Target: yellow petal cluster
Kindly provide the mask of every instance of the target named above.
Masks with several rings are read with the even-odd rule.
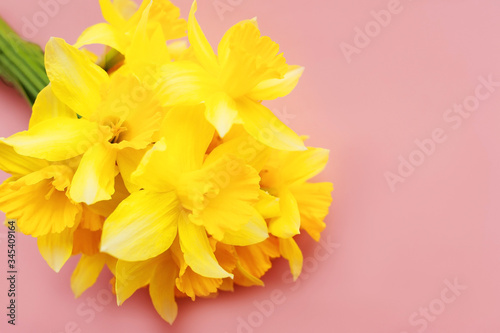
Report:
[[[20,231],[37,238],[40,252],[50,266],[57,272],[72,255],[82,254],[71,279],[71,287],[77,297],[95,282],[105,265],[111,270],[118,304],[123,304],[138,288],[148,287],[154,307],[165,320],[172,323],[177,315],[176,297],[206,297],[241,286],[263,285],[261,278],[271,267],[273,258],[284,257],[289,263],[295,279],[301,273],[303,256],[294,238],[304,229],[315,241],[319,240],[331,200],[332,184],[309,182],[324,169],[328,160],[328,150],[304,146],[304,139],[278,119],[262,102],[288,95],[297,84],[304,68],[289,65],[275,42],[260,33],[255,19],[239,22],[226,32],[215,51],[208,42],[195,16],[198,4],[193,3],[187,22],[179,17],[179,9],[167,0],[144,1],[138,9],[130,0],[99,0],[106,23],[95,24],[83,32],[74,46],[58,38],[51,38],[45,48],[45,67],[51,83],[40,92],[34,106],[28,130],[0,139],[0,168],[13,176],[0,185],[0,208],[10,219],[17,219]],[[102,68],[95,56],[81,47],[90,44],[103,44],[121,59],[113,68]],[[189,43],[178,40],[186,35]]]

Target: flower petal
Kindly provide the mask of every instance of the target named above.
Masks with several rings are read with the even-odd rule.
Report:
[[[101,92],[106,89],[109,82],[108,74],[101,68],[92,62],[85,54],[74,47],[68,44],[62,39],[52,37],[46,45],[45,58],[45,67],[52,86],[53,91],[56,96],[78,114],[88,119],[96,109],[101,100]]]
[[[304,183],[290,188],[297,201],[301,218],[301,228],[307,231],[308,233],[314,240],[319,241],[320,237],[320,233],[324,230],[325,226],[324,220],[328,213],[329,207],[332,201],[331,193],[333,189],[333,185],[330,183]]]
[[[266,219],[277,217],[281,215],[281,212],[279,203],[280,199],[276,197],[261,189],[259,197],[259,202],[255,206],[259,213]]]
[[[146,260],[162,253],[169,248],[176,236],[179,206],[175,192],[155,193],[145,190],[132,194],[120,204],[114,212],[109,216],[104,225],[101,246],[101,251],[123,260],[131,261]]]
[[[282,79],[269,79],[261,82],[254,87],[247,96],[252,99],[257,101],[268,100],[273,100],[277,98],[286,96],[295,88],[305,68],[298,66],[289,66],[289,70]]]
[[[42,256],[48,264],[55,272],[59,272],[62,267],[72,254],[73,242],[73,235],[74,229],[70,228],[66,228],[60,233],[51,233],[37,238],[37,242],[39,251]]]
[[[147,151],[147,149],[138,150],[131,148],[126,148],[117,152],[117,163],[119,170],[124,182],[127,189],[130,193],[135,192],[141,189],[141,186],[136,184],[131,181],[131,177],[132,173],[136,171],[140,163]]]
[[[205,119],[202,105],[195,107],[182,107],[171,109],[165,117],[160,133],[165,139],[167,147],[166,154],[171,155],[171,162],[164,166],[168,171],[178,174],[199,169],[202,165],[206,151],[214,135],[215,131],[212,125]]]
[[[151,299],[156,310],[161,317],[169,323],[172,324],[177,316],[178,308],[175,299],[175,281],[178,274],[178,269],[174,261],[170,258],[166,258],[157,265],[150,283],[149,291]]]
[[[201,170],[190,174],[183,175],[181,179],[182,187],[179,186],[178,192],[183,204],[194,212],[189,218],[197,225],[203,225],[214,238],[220,241],[224,238],[225,232],[230,230],[237,232],[253,220],[258,221],[260,218],[252,205],[257,202],[259,194],[259,184],[260,178],[257,172],[242,161],[226,156],[226,158],[205,167]]]
[[[296,199],[293,195],[289,190],[282,190],[279,195],[280,200],[280,204],[281,216],[270,220],[269,225],[269,229],[270,233],[278,237],[283,238],[289,238],[300,233],[300,215]]]
[[[47,161],[40,159],[20,155],[15,151],[13,147],[4,143],[2,139],[0,139],[0,169],[5,172],[8,173],[17,178],[39,170],[50,165]]]
[[[231,128],[236,119],[238,115],[238,112],[236,108],[236,104],[234,100],[226,94],[222,92],[220,92],[212,95],[206,102],[206,108],[205,115],[207,119],[217,130],[220,136],[223,138]]]
[[[72,158],[82,154],[89,148],[101,139],[106,138],[106,134],[100,131],[98,125],[83,119],[74,119],[63,117],[59,117],[46,120],[33,126],[27,131],[17,133],[8,138],[4,139],[4,142],[12,146],[20,154],[50,161],[60,161]]]
[[[120,10],[120,9],[124,7],[119,6],[119,1],[110,2],[112,0],[99,0],[99,2],[102,14],[105,20],[111,24],[117,26],[121,26],[126,23],[125,18]]]
[[[210,72],[215,73],[218,71],[218,64],[217,59],[213,50],[211,46],[205,36],[195,16],[197,9],[197,3],[198,2],[194,1],[191,8],[189,15],[188,24],[188,35],[190,43],[193,49],[197,59],[200,63],[207,70]]]
[[[253,167],[256,171],[260,171],[265,164],[271,151],[269,147],[257,141],[244,130],[241,125],[236,125],[225,137],[223,143],[215,147],[206,158],[205,164],[210,164],[223,158],[227,155],[230,155],[242,160],[247,164]],[[239,127],[243,133],[234,137],[230,137]]]
[[[115,287],[118,306],[122,304],[140,288],[145,287],[150,281],[153,276],[153,274],[159,261],[157,257],[143,261],[132,262],[121,260],[117,261],[115,274],[116,278]]]
[[[278,165],[275,165],[276,169],[271,172],[262,175],[262,181],[266,186],[277,187],[285,185],[290,186],[294,184],[300,184],[310,179],[320,173],[325,167],[328,161],[329,149],[308,147],[306,151],[280,152],[275,155],[278,159]]]
[[[92,256],[82,255],[75,269],[72,274],[71,279],[71,288],[74,294],[77,298],[86,290],[93,285],[96,281],[106,262],[105,254],[97,254]]]
[[[64,117],[69,118],[76,119],[77,117],[76,113],[70,109],[67,105],[63,103],[57,98],[53,92],[50,84],[44,88],[38,95],[33,106],[32,115],[30,119],[29,126],[30,128],[43,121],[49,119],[60,117]]]
[[[298,278],[302,270],[303,260],[303,256],[301,251],[296,242],[291,238],[284,239],[280,238],[279,241],[279,246],[280,252],[283,257],[289,261],[290,268],[294,281]]]
[[[115,192],[112,196],[111,200],[101,201],[87,207],[93,212],[105,218],[109,216],[116,208],[122,201],[130,195],[126,188],[121,174],[118,174],[115,178]]]
[[[256,277],[251,274],[238,262],[236,268],[233,272],[234,272],[234,283],[243,286],[247,287],[254,286],[264,286],[264,282],[260,279]]]
[[[254,209],[255,213],[248,221],[249,222],[237,231],[233,231],[229,229],[224,233],[223,243],[232,245],[245,246],[258,243],[263,241],[269,236],[266,222],[260,214]]]
[[[271,237],[260,243],[243,247],[236,247],[236,249],[241,267],[249,274],[256,278],[262,277],[266,271],[270,269],[272,265],[271,260],[272,258],[276,258],[280,256],[279,248],[279,244],[276,238]]]
[[[178,174],[171,171],[168,168],[175,163],[174,155],[167,153],[167,147],[164,137],[157,142],[145,153],[136,170],[131,174],[130,181],[134,184],[142,188],[156,192],[168,192],[174,188],[172,184],[175,184]],[[174,170],[178,169],[174,166]],[[165,172],[167,169],[170,172]]]
[[[238,23],[227,31],[222,40],[218,48],[219,54],[219,62],[222,69],[219,76],[222,85],[227,93],[234,98],[238,98],[247,94],[258,84],[263,81],[270,79],[279,79],[283,78],[289,68],[282,53],[278,54],[279,50],[279,45],[266,36],[261,36],[256,20],[245,20]]]
[[[151,19],[152,15],[151,10],[154,2],[149,2],[142,12],[142,14],[132,38],[130,47],[127,50],[125,57],[127,61],[127,65],[132,65],[134,72],[142,72],[141,67],[145,67],[145,63],[150,66],[154,64],[163,64],[170,61],[170,57],[163,32],[159,24]]]
[[[111,25],[106,23],[99,23],[85,29],[79,37],[77,41],[74,45],[75,48],[80,48],[83,46],[93,44],[99,44],[106,45],[115,49],[120,53],[124,54],[127,46],[127,42],[123,38],[121,32]]]
[[[278,119],[269,109],[262,105],[248,99],[240,99],[238,102],[239,115],[243,122],[245,129],[257,140],[275,149],[291,151],[298,150],[304,150],[306,149],[303,142],[297,134]]]
[[[179,217],[178,227],[180,247],[181,247],[186,263],[191,267],[194,272],[206,277],[216,278],[233,277],[233,275],[225,271],[218,263],[209,242],[205,229],[190,222],[186,213],[182,212]]]
[[[158,94],[164,106],[187,105],[196,105],[205,101],[209,95],[218,90],[218,84],[216,80],[208,74],[206,70],[194,62],[186,60],[173,62],[163,66],[160,71],[160,75],[164,79],[159,83]]]
[[[189,297],[194,301],[196,296],[205,297],[209,296],[216,293],[218,288],[222,283],[222,278],[212,278],[203,276],[196,273],[188,266],[187,269],[176,280],[176,285],[178,289]]]
[[[56,189],[57,182],[66,183],[66,188],[69,184],[69,180],[65,174],[66,171],[64,166],[51,166],[23,177],[18,180],[11,182],[6,182],[0,186],[0,209],[5,212],[8,218],[17,219],[19,228],[22,233],[36,237],[50,233],[59,233],[66,229],[74,226],[81,208],[70,200],[66,194],[64,188]]]
[[[100,144],[97,144],[90,148],[83,156],[79,166],[73,178],[70,191],[70,197],[76,202],[84,202],[89,205],[99,201],[110,200],[114,192],[114,181],[117,171],[115,166],[116,156],[116,151],[108,142]]]

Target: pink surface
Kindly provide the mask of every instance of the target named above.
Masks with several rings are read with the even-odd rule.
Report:
[[[303,276],[295,284],[287,280],[287,264],[279,259],[265,279],[266,288],[238,288],[235,293],[222,293],[219,298],[195,301],[181,300],[178,318],[173,326],[163,322],[153,309],[146,291],[139,292],[119,308],[109,298],[109,272],[79,299],[74,299],[69,286],[69,278],[76,262],[73,258],[58,275],[48,267],[39,254],[34,239],[19,234],[18,325],[14,328],[6,324],[6,229],[0,231],[0,286],[0,332],[46,333],[93,332],[277,332],[406,333],[421,332],[500,333],[500,214],[497,207],[500,194],[500,87],[483,85],[481,77],[500,81],[499,1],[494,0],[430,1],[365,0],[303,1],[281,0],[200,0],[198,18],[212,43],[216,43],[224,31],[240,19],[257,16],[263,32],[279,42],[289,62],[306,66],[304,77],[292,95],[269,104],[296,132],[312,135],[309,144],[331,149],[331,161],[326,171],[317,179],[335,182],[334,201],[323,237],[329,253],[307,238],[302,239],[306,264]],[[59,0],[59,8],[44,25],[38,14],[49,0],[3,0],[0,4],[0,14],[19,32],[37,14],[40,27],[28,33],[32,40],[43,45],[53,34],[73,43],[83,28],[101,20],[97,0]],[[14,91],[1,86],[0,137],[26,128],[30,110]],[[475,110],[460,116],[452,108],[463,103]],[[186,18],[191,1],[175,1]],[[219,14],[214,6],[227,3],[232,10]],[[400,166],[400,157],[414,162],[418,167]],[[370,14],[388,8],[393,11],[391,16]],[[367,29],[371,36],[363,38],[356,28]],[[394,182],[392,188],[386,179],[389,171]],[[426,145],[420,153],[416,140]],[[374,23],[375,15],[384,24]]]

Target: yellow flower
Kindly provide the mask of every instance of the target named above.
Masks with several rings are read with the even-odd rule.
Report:
[[[0,186],[0,209],[5,212],[7,217],[11,219],[17,219],[17,224],[21,232],[38,238],[38,245],[40,253],[54,271],[59,272],[71,255],[81,252],[88,254],[97,254],[101,230],[104,218],[93,212],[90,207],[73,201],[69,196],[70,185],[74,172],[72,165],[75,161],[68,161],[53,163],[38,159],[17,154],[12,148],[0,140],[0,168],[13,175]],[[114,204],[110,202],[106,205]]]
[[[217,278],[233,276],[222,268],[216,260],[209,242],[207,232],[216,240],[227,244],[240,245],[254,244],[263,240],[268,236],[266,223],[253,206],[258,200],[260,179],[256,170],[240,159],[228,156],[224,158],[217,154],[210,154],[205,160],[205,153],[214,135],[214,128],[204,119],[202,107],[172,109],[166,116],[161,131],[163,138],[147,153],[132,178],[142,190],[133,193],[119,205],[106,221],[103,230],[101,250],[123,260],[133,261],[144,260],[155,257],[168,250],[177,235],[187,265],[195,272],[206,277]]]
[[[99,23],[88,28],[82,33],[75,45],[75,47],[79,48],[85,45],[94,44],[102,44],[110,46],[125,55],[131,43],[133,35],[145,11],[150,12],[149,16],[155,24],[150,25],[148,35],[150,36],[156,25],[160,27],[164,36],[168,40],[177,39],[185,36],[186,26],[186,20],[179,18],[180,14],[179,9],[167,0],[143,1],[138,10],[134,1],[128,0],[99,0],[103,16],[107,23]],[[152,7],[150,11],[148,7]]]
[[[90,61],[84,53],[69,45],[61,39],[51,38],[46,47],[46,69],[51,82],[49,86],[42,91],[35,104],[29,130],[14,135],[4,140],[21,154],[51,161],[59,161],[81,156],[81,160],[72,181],[70,192],[71,198],[76,202],[83,202],[89,205],[99,201],[111,199],[114,192],[114,178],[120,169],[126,183],[131,186],[128,177],[135,165],[142,156],[140,150],[147,148],[159,127],[163,114],[163,109],[159,107],[153,97],[153,91],[145,88],[138,79],[131,75],[122,75],[119,71],[110,77],[105,71]],[[114,166],[118,162],[118,171]],[[37,121],[41,116],[44,121]]]
[[[325,226],[323,221],[326,216],[331,202],[331,192],[333,188],[331,183],[311,183],[307,181],[321,172],[325,167],[328,160],[329,151],[325,149],[308,147],[306,151],[295,152],[275,151],[270,157],[260,174],[261,178],[261,187],[275,197],[279,198],[281,216],[272,218],[269,223],[269,230],[271,234],[284,239],[292,237],[300,233],[299,228],[306,230],[317,242]]]
[[[301,67],[287,65],[283,54],[278,54],[279,46],[268,37],[261,36],[255,20],[247,20],[239,23],[228,30],[219,44],[217,57],[209,44],[195,17],[197,5],[195,0],[191,9],[188,24],[188,32],[189,40],[197,62],[189,61],[176,61],[163,68],[164,80],[160,89],[163,96],[165,105],[193,105],[204,103],[206,107],[205,115],[207,119],[223,138],[235,123],[241,123],[254,138],[276,149],[289,150],[305,150],[303,143],[297,135],[277,118],[269,109],[262,105],[260,101],[273,99],[284,96],[292,91],[303,71]]]

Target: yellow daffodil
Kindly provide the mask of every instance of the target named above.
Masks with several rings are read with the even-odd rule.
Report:
[[[13,148],[0,141],[0,167],[5,171],[10,172],[13,176],[0,186],[0,208],[10,218],[17,219],[17,224],[21,232],[38,238],[38,245],[40,252],[51,268],[58,272],[73,253],[83,252],[95,254],[98,250],[100,232],[104,218],[92,212],[88,206],[74,202],[69,196],[70,185],[74,172],[70,165],[71,161],[65,164],[59,163],[50,163],[46,161],[17,154]]]
[[[75,47],[79,48],[85,45],[94,44],[103,44],[113,48],[125,55],[131,43],[136,28],[139,23],[144,12],[148,6],[151,6],[150,14],[151,20],[157,24],[161,29],[165,39],[170,40],[177,39],[186,36],[187,25],[184,19],[179,18],[180,14],[179,8],[175,7],[169,0],[163,0],[143,1],[139,9],[132,0],[99,0],[103,16],[107,23],[99,23],[88,28],[82,33],[75,45]],[[152,35],[154,25],[151,25],[148,36]],[[179,43],[173,47],[174,50],[179,47]]]
[[[197,61],[178,61],[164,67],[164,80],[161,89],[165,105],[193,105],[204,103],[206,107],[205,115],[208,120],[223,138],[235,123],[241,123],[254,138],[276,149],[291,150],[305,150],[303,143],[297,135],[277,118],[269,109],[262,105],[260,101],[273,99],[284,96],[291,92],[296,85],[303,71],[301,67],[287,65],[283,54],[278,54],[279,46],[268,37],[261,36],[255,20],[242,21],[229,29],[219,44],[217,57],[208,42],[195,17],[197,5],[195,0],[191,9],[188,24],[188,32],[189,40]]]
[[[46,46],[46,67],[51,83],[42,93],[35,108],[34,114],[50,114],[54,116],[41,122],[32,121],[29,130],[13,135],[5,141],[21,154],[51,161],[58,161],[82,156],[81,160],[72,181],[70,194],[73,201],[89,204],[110,199],[114,192],[114,179],[118,171],[115,167],[117,161],[126,181],[135,152],[145,148],[150,144],[163,116],[162,110],[152,97],[153,92],[143,87],[133,75],[126,76],[116,73],[111,77],[103,70],[92,62],[80,51],[61,40],[53,37]]]
[[[317,242],[325,225],[323,221],[328,212],[331,201],[331,192],[333,188],[331,183],[309,183],[308,180],[321,172],[325,167],[328,160],[329,151],[325,149],[308,147],[307,151],[295,152],[275,151],[270,158],[261,172],[261,187],[272,195],[279,198],[281,217],[271,219],[269,226],[270,233],[280,238],[289,238],[300,233],[299,228],[306,230]]]

